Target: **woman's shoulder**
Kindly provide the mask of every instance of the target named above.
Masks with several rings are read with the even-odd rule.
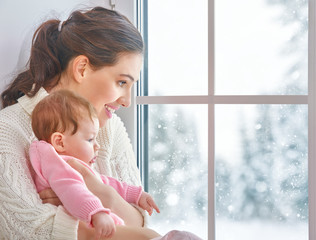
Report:
[[[0,110],[0,123],[4,123],[8,121],[11,123],[18,122],[16,121],[21,120],[21,117],[27,118],[27,114],[23,109],[18,103],[12,105]]]
[[[25,131],[31,127],[30,118],[30,117],[18,103],[17,103],[0,110],[0,132],[3,133],[12,132],[13,129],[17,135],[20,131],[24,132]]]
[[[32,132],[30,120],[30,116],[23,110],[19,104],[15,104],[0,110],[0,153],[8,152],[6,153],[22,154],[23,155],[25,151],[28,147],[32,137],[34,136]]]

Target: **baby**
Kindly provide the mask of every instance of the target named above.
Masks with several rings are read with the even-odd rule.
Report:
[[[104,183],[113,187],[127,202],[136,204],[145,210],[151,215],[154,209],[159,213],[159,209],[150,195],[142,190],[142,186],[133,186],[119,181],[113,178],[98,174],[91,168],[97,157],[99,146],[96,140],[99,129],[99,122],[94,108],[87,100],[67,90],[61,90],[53,92],[38,103],[32,113],[32,127],[35,134],[39,141],[34,141],[30,147],[30,159],[36,174],[34,179],[38,193],[39,192],[49,187],[54,191],[70,214],[75,217],[90,224],[95,230],[97,238],[104,237],[111,237],[115,231],[115,224],[120,225],[124,224],[123,220],[108,209],[104,208],[100,200],[88,190],[81,175],[67,164],[67,160],[71,159],[75,159],[88,168]]]

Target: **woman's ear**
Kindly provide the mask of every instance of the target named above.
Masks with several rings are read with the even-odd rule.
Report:
[[[78,82],[81,83],[83,80],[85,76],[87,69],[89,66],[89,61],[88,57],[87,57],[83,55],[79,55],[74,59],[72,68],[73,72],[74,79]]]
[[[51,139],[51,143],[52,145],[58,153],[63,153],[65,151],[64,140],[64,136],[63,134],[59,132],[56,132],[52,134]]]

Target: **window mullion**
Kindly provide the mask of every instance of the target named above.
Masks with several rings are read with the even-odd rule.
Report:
[[[316,35],[315,26],[316,28],[315,17],[316,11],[315,0],[309,0],[309,24],[308,55],[308,115],[308,188],[309,210],[309,240],[316,240],[316,160],[316,151],[315,147],[316,143],[316,95],[315,97],[316,89],[316,74],[315,70],[316,58],[316,49],[315,44],[316,38],[315,33]]]
[[[215,20],[214,1],[216,0],[209,0],[208,3],[208,94],[209,98],[208,105],[208,164],[208,239],[215,240],[216,236],[215,231],[216,227],[215,226],[215,108],[214,101],[210,100],[214,98],[215,92],[215,39],[214,18]]]

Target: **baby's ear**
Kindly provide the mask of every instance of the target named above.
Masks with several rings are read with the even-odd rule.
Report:
[[[51,143],[57,152],[60,153],[64,152],[65,149],[64,144],[64,136],[63,134],[59,132],[56,132],[52,134],[51,139]]]

